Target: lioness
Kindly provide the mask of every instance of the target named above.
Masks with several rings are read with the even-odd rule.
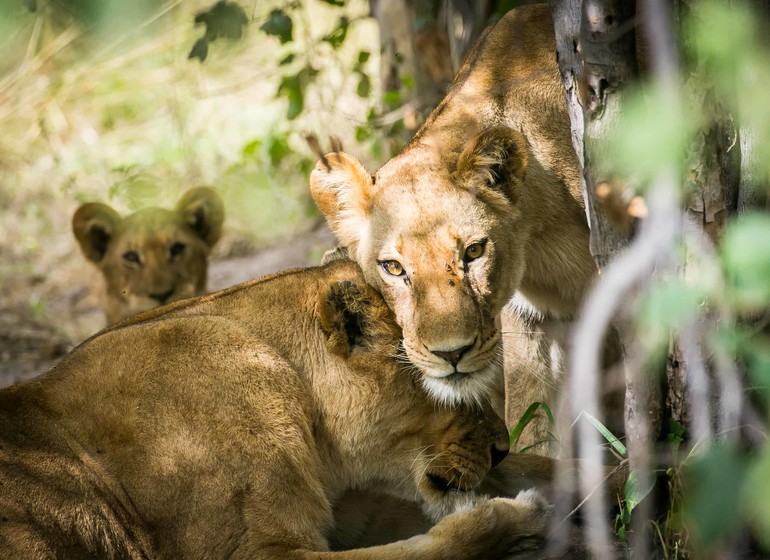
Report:
[[[424,383],[438,398],[449,402],[478,400],[501,376],[501,311],[517,290],[523,297],[518,304],[533,308],[536,318],[571,319],[597,271],[589,250],[589,234],[580,187],[580,168],[572,146],[564,92],[556,62],[554,34],[550,11],[544,4],[516,8],[484,33],[464,62],[446,96],[404,150],[371,176],[355,158],[339,151],[325,155],[309,177],[312,195],[341,244],[363,269],[367,282],[381,292],[402,327],[407,357],[424,373]],[[527,394],[513,390],[507,396],[521,412],[530,403]]]
[[[547,507],[538,493],[529,490],[515,499],[476,500],[471,491],[507,450],[506,428],[488,407],[437,407],[416,381],[412,367],[399,357],[400,332],[383,300],[366,283],[356,264],[340,260],[320,268],[288,271],[214,294],[174,303],[130,318],[84,342],[44,376],[0,392],[0,559],[94,558],[127,559],[245,558],[252,559],[488,559],[535,545],[546,521]],[[349,488],[376,488],[406,500],[419,500],[433,519],[445,518],[423,535],[390,545],[343,552],[326,552],[334,502]],[[542,461],[509,458],[509,472],[541,476]]]
[[[211,249],[221,236],[225,208],[221,198],[212,188],[200,187],[185,192],[172,211],[155,207],[142,209],[124,218],[110,206],[100,203],[87,203],[77,208],[72,221],[72,229],[84,255],[98,267],[104,278],[106,288],[103,300],[103,308],[109,324],[136,313],[176,300],[205,293],[207,280],[208,258]]]

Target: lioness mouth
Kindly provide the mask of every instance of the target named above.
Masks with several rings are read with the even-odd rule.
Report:
[[[470,488],[460,488],[458,485],[460,480],[455,477],[449,480],[439,475],[433,474],[427,474],[426,476],[428,480],[435,489],[441,492],[457,491],[458,492],[467,492]]]
[[[462,372],[456,371],[440,378],[443,381],[452,383],[455,382],[459,382],[463,380],[468,374],[467,372]]]

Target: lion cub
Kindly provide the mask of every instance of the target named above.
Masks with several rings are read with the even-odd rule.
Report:
[[[212,188],[200,187],[186,191],[173,210],[152,207],[142,209],[124,218],[109,205],[98,203],[88,203],[79,207],[72,218],[73,232],[86,258],[96,264],[104,278],[106,291],[102,302],[108,324],[112,324],[133,314],[176,300],[202,294],[206,291],[208,259],[211,248],[220,239],[224,217],[224,206],[221,198]]]
[[[538,544],[549,509],[537,491],[525,491],[517,499],[475,497],[473,490],[507,451],[507,433],[501,420],[488,407],[436,406],[422,388],[418,373],[400,357],[400,332],[388,308],[352,262],[337,261],[322,267],[284,272],[212,294],[147,311],[106,330],[77,347],[46,375],[0,392],[0,558],[39,560],[53,558],[169,559],[197,558],[443,560],[500,557]],[[330,553],[327,536],[333,528],[333,507],[347,489],[374,489],[419,504],[438,523],[423,534],[394,544]],[[523,470],[512,456],[511,472]]]

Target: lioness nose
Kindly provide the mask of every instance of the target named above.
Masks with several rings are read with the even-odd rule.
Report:
[[[449,362],[452,366],[456,366],[459,362],[464,354],[473,347],[473,343],[453,350],[445,351],[432,350],[431,352],[436,355]]]
[[[509,452],[510,447],[507,440],[493,444],[490,449],[491,455],[491,467],[493,468],[505,459]]]
[[[162,293],[155,294],[151,293],[147,295],[151,298],[157,301],[161,304],[164,304],[173,293],[174,289],[172,288],[166,292]]]

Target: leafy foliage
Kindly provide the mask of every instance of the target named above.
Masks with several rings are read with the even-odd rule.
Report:
[[[260,29],[267,34],[278,38],[282,45],[293,40],[293,21],[283,10],[275,9],[270,12],[269,18],[261,25]]]
[[[532,403],[521,416],[518,421],[510,433],[510,445],[511,449],[515,449],[524,430],[534,419],[539,409],[543,411],[550,425],[554,427],[555,423],[553,414],[549,406],[543,402],[538,401]],[[527,449],[522,449],[517,452],[523,453]]]
[[[187,58],[198,58],[202,63],[207,58],[209,43],[219,38],[225,38],[233,40],[241,39],[244,27],[248,24],[248,19],[244,11],[237,3],[226,0],[219,0],[211,9],[197,14],[194,19],[195,24],[203,24],[206,28],[203,37],[197,40]]]
[[[701,330],[696,342],[703,357],[702,368],[715,395],[714,402],[693,403],[724,414],[720,407],[732,397],[750,402],[764,424],[756,423],[749,430],[765,430],[747,446],[736,445],[745,429],[736,434],[724,429],[722,417],[709,418],[708,430],[715,435],[696,442],[688,424],[669,423],[666,447],[660,450],[659,480],[666,485],[670,501],[665,512],[651,522],[668,557],[720,557],[747,522],[754,528],[754,534],[770,551],[770,507],[770,452],[766,443],[767,411],[770,407],[770,330],[767,326],[770,315],[770,215],[764,211],[734,215],[720,231],[715,252],[686,232],[667,258],[676,263],[666,275],[657,274],[644,283],[644,292],[636,302],[635,333],[647,359],[643,372],[658,373],[656,365],[693,324]],[[770,175],[770,107],[766,101],[770,83],[770,56],[764,46],[762,20],[745,4],[705,0],[691,3],[684,22],[685,70],[675,91],[647,82],[631,93],[620,124],[605,146],[618,172],[639,182],[642,193],[662,169],[675,173],[684,185],[694,185],[689,176],[700,173],[696,159],[719,115],[716,109],[729,111],[733,120],[725,126],[735,129],[735,142],[728,150],[744,150],[740,136],[751,137],[756,161],[753,168],[759,186],[766,189]],[[639,487],[632,472],[616,526],[617,533],[627,538],[632,511],[649,489]],[[678,194],[684,208],[697,203],[686,186]],[[743,395],[727,394],[742,385]],[[674,354],[667,365],[679,368]],[[736,385],[726,384],[724,376],[729,374]],[[760,199],[766,199],[769,192],[760,192]],[[727,184],[727,177],[716,179]]]

